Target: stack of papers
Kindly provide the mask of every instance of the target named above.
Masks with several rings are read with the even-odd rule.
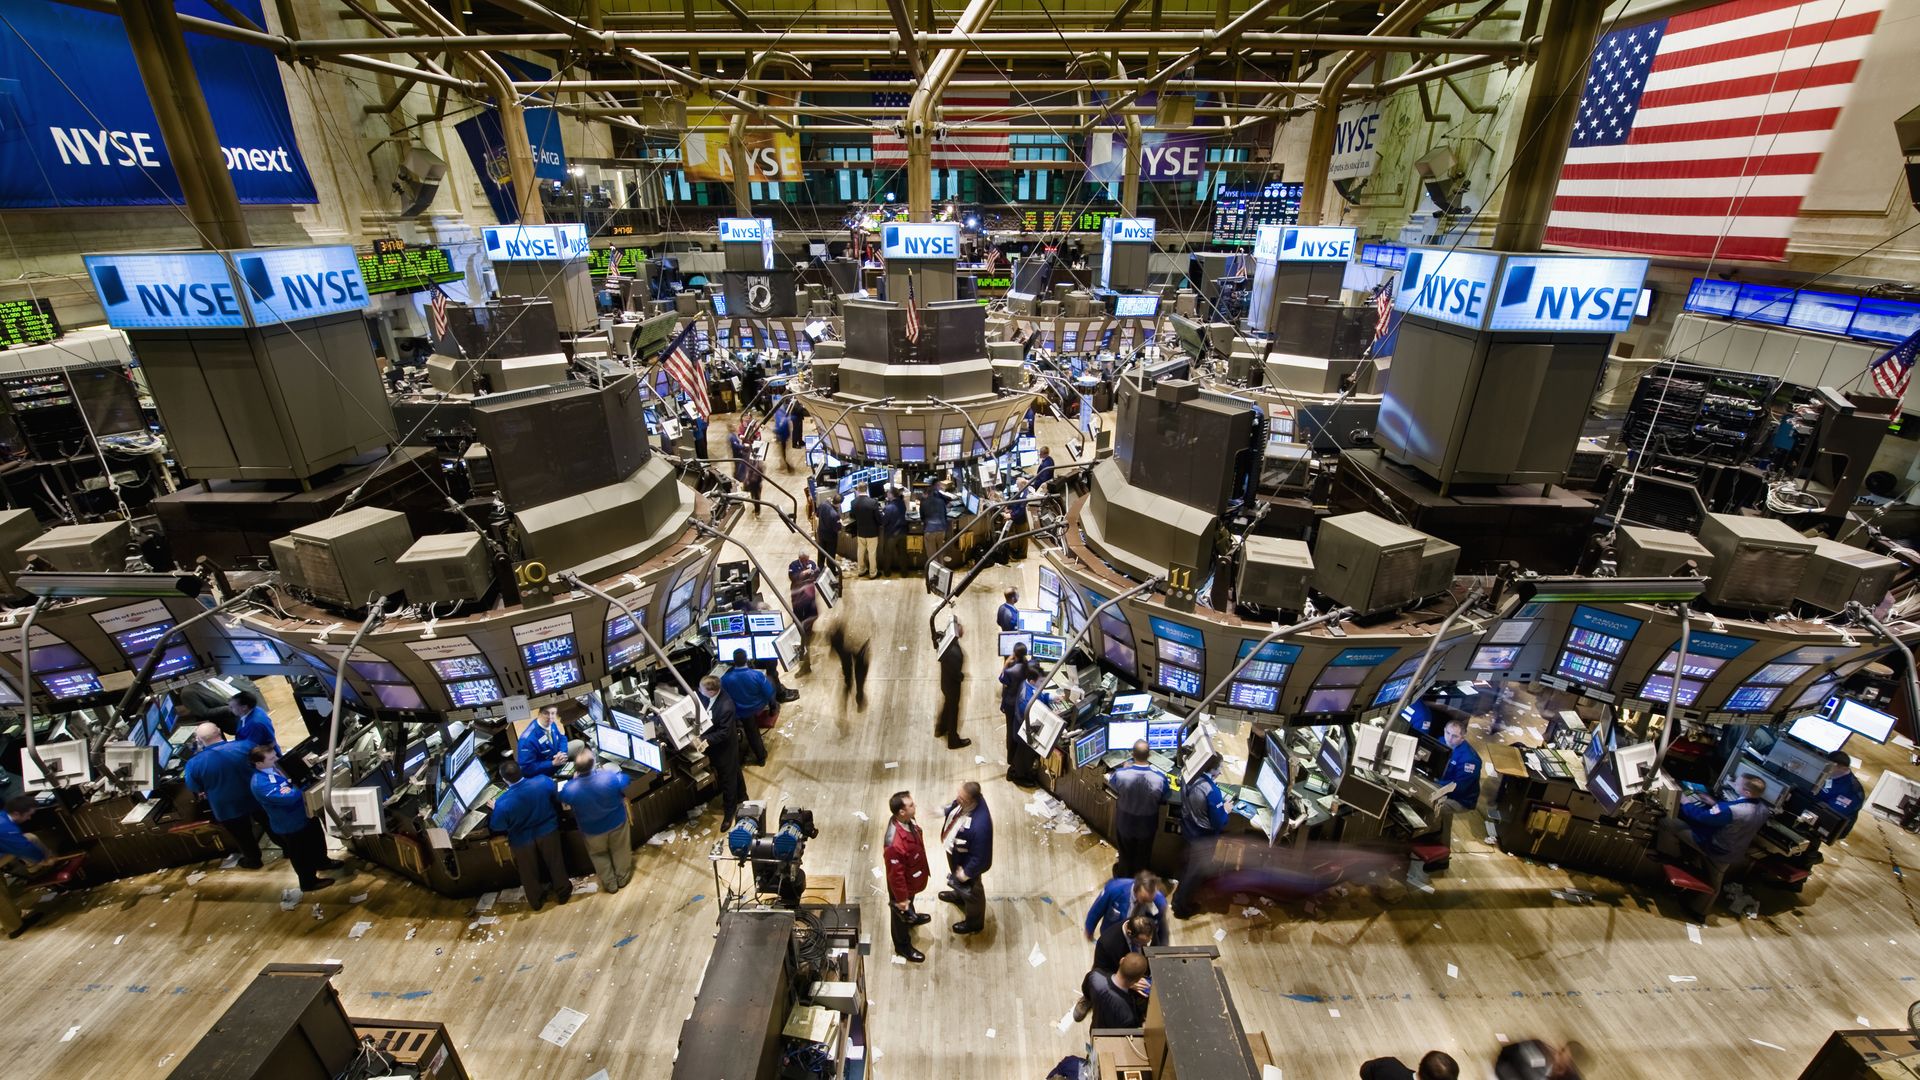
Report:
[[[782,1032],[783,1036],[823,1044],[830,1044],[835,1040],[840,1016],[836,1011],[818,1006],[801,1004],[794,1007]]]

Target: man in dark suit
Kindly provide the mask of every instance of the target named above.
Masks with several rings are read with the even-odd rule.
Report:
[[[855,499],[851,507],[850,515],[856,540],[856,570],[863,577],[877,577],[879,573],[879,549],[883,526],[880,503],[864,488]]]
[[[708,714],[708,725],[703,734],[717,781],[716,785],[723,812],[724,828],[730,828],[734,820],[737,806],[747,798],[743,772],[741,730],[734,703],[724,690],[718,677],[709,674],[701,680],[698,692],[701,704]]]
[[[971,740],[960,737],[959,724],[964,678],[964,651],[961,643],[963,628],[956,620],[953,640],[947,649],[939,655],[941,702],[934,733],[937,738],[945,737],[949,749],[961,749],[971,744]]]
[[[993,842],[991,817],[977,782],[967,781],[960,785],[954,801],[945,808],[940,841],[947,857],[951,888],[939,894],[941,900],[962,907],[963,919],[950,927],[954,933],[965,935],[978,933],[984,928],[985,896],[982,878],[992,865]]]

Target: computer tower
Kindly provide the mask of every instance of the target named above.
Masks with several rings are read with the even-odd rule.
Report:
[[[420,538],[400,556],[397,562],[403,577],[408,601],[414,603],[446,603],[480,599],[493,583],[491,562],[484,539],[477,533],[434,534]]]
[[[277,560],[283,552],[291,553],[291,563],[279,563],[281,570],[301,583],[317,599],[350,609],[366,606],[375,596],[387,596],[404,588],[404,577],[396,562],[414,542],[405,514],[373,507],[360,507],[294,530],[285,539],[291,541],[290,549],[275,541],[272,547]]]
[[[1311,549],[1302,541],[1260,536],[1248,536],[1245,541],[1236,583],[1235,597],[1242,603],[1296,612],[1304,609],[1308,586],[1314,577],[1315,566]]]
[[[1321,522],[1313,549],[1316,589],[1363,616],[1399,608],[1417,599],[1429,537],[1368,512],[1359,512],[1327,518]]]
[[[1694,537],[1684,532],[1640,526],[1623,525],[1618,528],[1615,544],[1617,575],[1622,578],[1665,577],[1678,575],[1686,563],[1692,560],[1697,566],[1700,576],[1711,577],[1713,568],[1713,554]]]
[[[124,521],[54,527],[15,548],[16,557],[23,563],[33,558],[44,560],[54,571],[73,573],[123,571],[126,567],[126,557],[131,534],[130,525]]]
[[[1777,519],[1708,513],[1702,523],[1699,539],[1714,557],[1714,572],[1703,595],[1710,604],[1757,610],[1784,610],[1795,597],[1815,550],[1814,543]]]
[[[1815,548],[1795,596],[1802,603],[1830,612],[1839,612],[1855,600],[1871,610],[1886,594],[1900,565],[1895,559],[1821,537],[1812,539]]]

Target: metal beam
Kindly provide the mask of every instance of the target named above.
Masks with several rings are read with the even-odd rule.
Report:
[[[259,33],[264,34],[268,32],[257,23],[235,8],[226,0],[207,0],[210,6],[223,17],[236,26]]]
[[[972,33],[958,31],[921,33],[917,41],[928,50],[963,49],[979,54],[1054,53],[1085,50],[1137,52],[1150,49],[1212,47],[1219,36],[1211,31],[1092,31]],[[893,56],[904,47],[899,33],[840,32],[647,32],[607,31],[603,36],[608,45],[644,46],[655,55],[675,55],[691,50],[751,50],[775,48],[790,52],[858,55],[869,49]],[[1400,34],[1364,35],[1250,31],[1239,36],[1240,45],[1256,51],[1278,51],[1296,48],[1374,53],[1390,52],[1517,56],[1527,53],[1527,42],[1515,41],[1419,37]],[[579,42],[570,32],[404,36],[374,43],[362,38],[306,40],[297,43],[298,55],[319,57],[337,53],[369,51],[375,44],[388,51],[472,51],[506,49],[564,49]]]
[[[1523,252],[1538,251],[1544,238],[1556,184],[1578,114],[1591,50],[1602,28],[1602,7],[1587,0],[1550,0],[1542,27],[1542,49],[1520,114],[1516,120],[1519,137],[1493,237],[1496,250]]]
[[[905,123],[905,140],[907,153],[908,207],[910,221],[931,221],[931,159],[935,120],[934,111],[964,56],[970,40],[983,26],[995,8],[998,0],[970,0],[956,23],[954,35],[928,35],[921,40],[937,36],[958,37],[957,43],[937,47],[926,76],[921,79],[909,103]]]
[[[916,34],[911,14],[906,5],[906,0],[888,0],[888,5],[893,17],[896,29],[905,43],[905,49],[912,74],[917,79],[925,75],[925,65],[920,49],[916,42]]]
[[[198,77],[172,0],[130,0],[120,9],[124,28],[181,187],[189,220],[205,247],[217,249],[243,249],[251,246],[247,226]]]
[[[716,0],[734,16],[745,29],[756,32],[762,32],[762,27],[754,18],[734,0]]]

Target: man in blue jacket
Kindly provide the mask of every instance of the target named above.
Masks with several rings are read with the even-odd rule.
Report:
[[[933,556],[946,544],[949,525],[949,497],[945,490],[945,479],[936,479],[925,497],[920,500],[920,505],[924,537],[924,554],[929,564],[933,561]]]
[[[907,511],[904,496],[898,488],[888,487],[887,498],[881,509],[882,533],[882,543],[879,554],[880,574],[887,575],[907,572],[906,551]]]
[[[574,776],[561,788],[560,801],[572,810],[602,890],[611,895],[630,882],[633,872],[633,852],[626,791],[633,779],[625,770],[618,768],[596,769],[594,752],[583,747],[574,758]]]
[[[32,867],[46,862],[51,855],[36,839],[23,831],[22,826],[30,820],[37,806],[33,796],[22,794],[7,800],[4,814],[0,814],[0,855],[16,859]],[[10,939],[17,938],[29,927],[44,918],[43,912],[35,911],[23,916],[4,880],[0,880],[0,930],[4,930]]]
[[[1153,843],[1159,829],[1161,806],[1169,789],[1167,775],[1149,763],[1150,749],[1146,740],[1138,740],[1133,746],[1130,760],[1112,771],[1105,782],[1116,798],[1114,821],[1114,842],[1118,854],[1114,874],[1118,877],[1129,877],[1149,867]]]
[[[1688,902],[1698,916],[1707,914],[1718,895],[1730,868],[1744,859],[1749,848],[1770,817],[1771,809],[1764,800],[1767,788],[1765,782],[1753,774],[1742,774],[1734,785],[1739,797],[1717,801],[1702,795],[1685,795],[1677,806],[1678,816],[1662,821],[1657,846],[1664,854],[1676,854],[1680,844],[1692,847],[1705,858],[1704,874],[1711,893],[1689,893]]]
[[[279,753],[277,739],[270,715],[259,703],[257,698],[250,692],[240,690],[229,699],[229,708],[237,721],[234,734],[235,740],[258,746],[269,746]]]
[[[552,705],[540,710],[519,737],[517,747],[516,762],[524,775],[551,777],[566,760],[568,737],[558,718],[558,709]]]
[[[1002,632],[1012,632],[1018,628],[1018,590],[1010,587],[1004,594],[1003,602],[996,611],[996,624]]]
[[[565,904],[571,895],[571,882],[565,867],[564,853],[558,832],[559,798],[557,786],[549,775],[526,776],[516,763],[508,762],[501,767],[500,775],[509,787],[496,797],[489,828],[508,837],[510,848],[530,909],[537,912],[544,905],[547,887],[551,886],[559,904]],[[541,869],[546,870],[546,882],[542,884]]]
[[[968,935],[979,933],[984,927],[985,899],[983,876],[992,867],[993,833],[990,813],[977,782],[968,781],[960,784],[956,797],[945,809],[940,841],[948,859],[950,888],[938,894],[941,900],[962,907],[963,919],[950,927],[955,934]]]
[[[1851,769],[1851,757],[1843,750],[1834,750],[1828,757],[1833,766],[1827,779],[1816,794],[1816,801],[1831,811],[1844,817],[1849,823],[1856,819],[1865,803],[1865,794],[1862,785]]]
[[[248,755],[252,744],[238,741],[227,741],[217,724],[205,721],[196,727],[194,736],[198,749],[184,766],[184,779],[189,790],[205,796],[215,822],[232,837],[241,857],[239,865],[247,869],[259,869],[263,864],[255,829],[259,807],[253,796],[251,785],[254,769]]]
[[[344,865],[328,858],[324,834],[319,822],[308,815],[303,791],[292,783],[277,766],[279,754],[272,746],[253,746],[248,755],[254,772],[250,780],[250,792],[266,814],[270,833],[296,871],[301,892],[310,892],[333,883],[332,879],[320,876],[319,871]]]
[[[1214,841],[1224,829],[1230,817],[1226,801],[1216,781],[1224,758],[1216,753],[1194,780],[1183,788],[1181,822],[1184,844],[1183,863],[1173,905],[1174,916],[1185,920],[1197,914],[1196,900],[1201,882],[1203,865],[1211,854]],[[1273,812],[1284,820],[1285,807],[1277,807]]]
[[[1112,925],[1122,922],[1139,911],[1150,914],[1159,926],[1153,945],[1165,945],[1167,940],[1166,927],[1167,899],[1163,884],[1158,876],[1149,871],[1143,871],[1130,878],[1113,878],[1098,893],[1085,918],[1085,936],[1090,942]]]
[[[774,704],[778,692],[765,673],[753,667],[744,649],[735,649],[727,672],[721,676],[722,687],[733,703],[745,741],[746,752],[756,766],[765,766],[767,754],[761,732],[761,720]]]

